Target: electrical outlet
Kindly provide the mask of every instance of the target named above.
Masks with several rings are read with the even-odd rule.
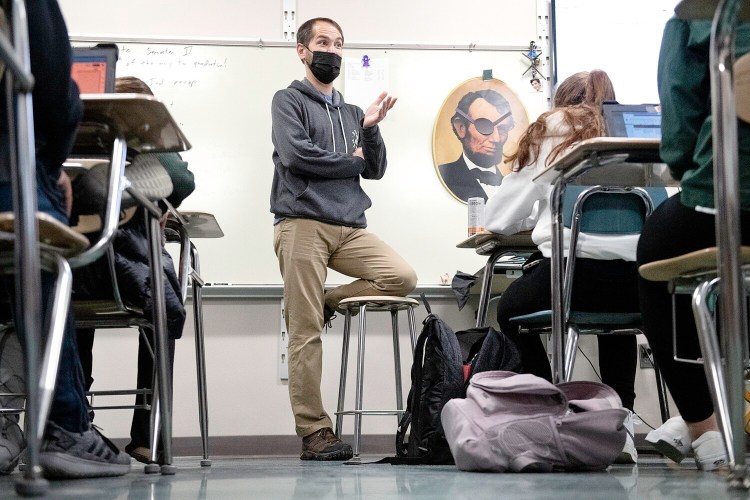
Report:
[[[646,369],[653,368],[652,352],[650,348],[647,344],[638,344],[639,361],[639,365],[641,369]]]

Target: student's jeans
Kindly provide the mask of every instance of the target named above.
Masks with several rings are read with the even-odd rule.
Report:
[[[320,388],[322,372],[322,337],[324,303],[334,310],[340,301],[349,297],[378,295],[405,296],[416,288],[417,278],[413,268],[389,246],[375,235],[363,229],[328,224],[313,220],[287,218],[275,225],[274,245],[284,283],[285,319],[289,334],[289,393],[298,436],[304,437],[325,427],[332,427],[331,420],[323,407]],[[324,293],[327,268],[358,279]]]
[[[88,430],[90,422],[87,411],[87,402],[85,398],[83,376],[79,358],[75,336],[75,329],[72,313],[69,309],[66,321],[54,396],[48,420],[71,432],[82,432]],[[69,223],[66,217],[59,208],[54,207],[42,189],[37,189],[39,211],[47,213],[65,224]],[[51,294],[54,283],[54,276],[46,272],[42,272],[42,288],[41,292],[43,314],[45,318],[51,303]],[[12,211],[12,204],[10,184],[6,183],[0,183],[0,211]],[[10,276],[2,279],[4,289],[12,296],[14,287],[14,277]],[[46,342],[46,331],[42,331],[41,339]],[[24,338],[19,338],[20,343],[24,346]],[[2,321],[11,319],[7,317]],[[37,381],[26,381],[30,383]]]

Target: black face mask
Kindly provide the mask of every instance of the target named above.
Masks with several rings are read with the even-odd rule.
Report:
[[[313,55],[312,61],[309,66],[313,75],[323,84],[328,84],[334,81],[339,76],[342,58],[337,54],[333,52],[315,51],[311,51]]]

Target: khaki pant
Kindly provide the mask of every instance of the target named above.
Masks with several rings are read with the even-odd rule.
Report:
[[[306,436],[324,427],[332,427],[331,420],[323,407],[320,389],[322,370],[322,336],[324,303],[335,309],[341,299],[357,296],[380,295],[405,296],[416,288],[417,278],[412,267],[389,246],[375,235],[366,230],[328,224],[308,219],[285,219],[275,226],[274,245],[284,283],[285,319],[289,334],[289,392],[298,437]],[[324,286],[328,268],[358,279],[351,283],[340,286],[324,294]]]

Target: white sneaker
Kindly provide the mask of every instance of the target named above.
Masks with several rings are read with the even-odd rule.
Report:
[[[615,463],[620,464],[636,464],[638,455],[634,442],[634,432],[635,416],[633,412],[628,410],[623,423],[627,434],[625,444],[622,451],[615,460]]]
[[[692,443],[692,447],[695,455],[695,462],[700,470],[709,471],[727,467],[728,461],[725,446],[720,432],[716,431],[708,431],[703,434]]]
[[[692,441],[689,434],[687,426],[681,416],[677,416],[669,419],[659,427],[648,433],[645,439],[658,451],[663,455],[679,464],[691,450]]]

